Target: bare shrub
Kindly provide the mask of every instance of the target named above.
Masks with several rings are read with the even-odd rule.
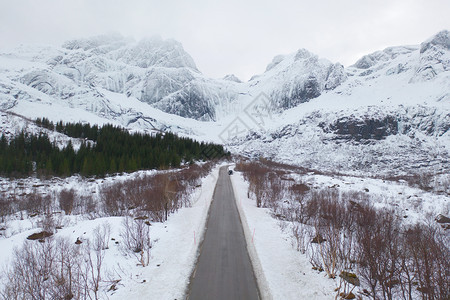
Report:
[[[74,189],[66,190],[68,189],[63,189],[59,194],[59,201],[60,209],[64,211],[66,215],[70,215],[72,213],[74,206],[75,197],[75,193]]]
[[[402,244],[402,250],[400,254],[400,261],[401,271],[399,274],[399,283],[401,291],[401,296],[403,300],[412,299],[415,294],[415,284],[417,283],[416,279],[417,275],[416,266],[413,259],[414,253],[410,250],[415,250],[410,248],[410,244],[409,244],[412,240],[410,235],[407,229],[402,235],[401,246]]]
[[[50,278],[51,271],[54,260],[54,244],[50,242],[39,243],[33,242],[25,242],[22,248],[17,250],[13,259],[13,266],[7,273],[6,277],[8,282],[1,294],[7,299],[51,299],[50,292],[52,288]]]
[[[54,246],[54,264],[50,270],[51,280],[53,283],[53,287],[50,293],[55,296],[59,295],[63,295],[63,299],[77,299],[83,296],[82,266],[83,261],[81,258],[82,253],[79,251],[79,247],[75,247],[68,239],[57,239]]]
[[[448,299],[450,295],[449,273],[450,267],[450,256],[448,236],[442,235],[433,227],[421,225],[416,225],[405,230],[405,248],[411,256],[416,278],[419,284],[417,290],[421,295],[423,299]]]
[[[320,253],[320,249],[318,244],[316,243],[308,242],[307,245],[307,251],[309,260],[314,269],[319,271],[323,271],[323,260]]]
[[[42,243],[32,242],[25,242],[20,250],[15,251],[12,267],[7,273],[8,284],[6,284],[2,294],[6,299],[62,299],[82,298],[73,287],[77,285],[73,281],[76,277],[74,273],[76,272],[73,259],[77,259],[75,253],[71,253],[72,248],[63,240],[59,240],[49,239]]]
[[[127,203],[125,195],[123,191],[121,183],[116,183],[111,185],[102,187],[100,191],[100,200],[103,205],[103,209],[106,215],[111,216],[120,216],[126,211],[127,207]]]
[[[102,268],[105,255],[105,251],[108,247],[108,243],[110,234],[110,228],[109,223],[105,222],[102,226],[97,226],[94,230],[94,235],[93,242],[87,241],[87,246],[85,249],[85,254],[84,254],[87,259],[87,267],[86,269],[88,273],[85,279],[85,285],[89,287],[95,299],[98,299],[99,295],[100,287],[102,280]]]
[[[351,268],[354,261],[354,218],[349,206],[345,200],[340,198],[338,193],[333,190],[320,190],[311,193],[311,198],[299,213],[302,216],[298,218],[302,222],[308,221],[310,225],[314,226],[317,238],[316,240],[317,246],[317,250],[322,260],[323,266],[325,270],[330,278],[335,278],[339,269],[340,270]]]
[[[74,207],[73,212],[75,214],[80,214],[87,215],[92,219],[99,215],[99,213],[97,210],[97,205],[96,200],[95,202],[91,194],[87,195],[78,195],[75,199]]]
[[[29,194],[28,194],[22,198],[17,199],[19,203],[19,210],[26,211],[29,215],[47,213],[53,210],[52,204],[53,200],[50,195],[43,195],[39,194],[35,189]]]
[[[101,281],[102,265],[104,255],[104,251],[98,248],[92,252],[88,242],[83,245],[76,245],[67,239],[59,238],[55,239],[51,238],[42,242],[30,241],[26,241],[20,249],[16,249],[13,257],[12,264],[4,275],[7,281],[0,293],[2,299],[98,299]]]
[[[111,226],[109,222],[105,221],[102,225],[99,235],[101,235],[97,238],[96,236],[96,239],[100,239],[100,237],[103,237],[102,250],[109,249],[109,244],[111,232]]]
[[[0,213],[1,221],[2,223],[6,221],[6,217],[10,215],[12,212],[12,207],[11,202],[7,199],[2,196],[4,195],[0,195]]]
[[[277,208],[278,206],[278,202],[283,198],[283,183],[280,177],[286,172],[276,169],[272,169],[259,162],[253,162],[245,163],[241,162],[236,165],[237,170],[243,171],[244,177],[249,183],[249,193],[255,197],[257,207],[266,207]]]
[[[140,218],[133,219],[130,217],[125,217],[123,221],[122,228],[121,236],[122,236],[124,245],[127,251],[131,252],[139,261],[142,266],[144,267],[148,265],[150,260],[150,251],[152,246],[150,236],[150,231],[148,223],[146,223],[144,219]]]
[[[307,186],[303,184],[295,184],[290,187],[291,198],[292,197],[295,202],[296,205],[290,208],[293,210],[295,216],[294,217],[296,221],[305,224],[307,224],[310,218],[306,212],[307,202],[308,204],[308,198],[306,194],[306,190],[304,186]]]
[[[279,206],[284,194],[283,191],[285,189],[285,185],[278,174],[274,172],[269,172],[266,176],[265,185],[262,200],[262,206],[265,207],[272,208],[275,212],[279,207]]]
[[[433,189],[433,185],[432,183],[434,178],[434,174],[428,173],[417,173],[412,175],[407,179],[407,180],[410,185],[421,189],[427,191],[429,191]]]
[[[339,230],[331,226],[322,226],[317,232],[318,235],[323,237],[324,241],[322,242],[318,242],[319,252],[320,256],[321,256],[324,268],[329,278],[335,278],[339,262],[338,259],[338,248],[341,242],[341,236]]]
[[[100,192],[100,198],[104,214],[114,216],[127,215],[129,211],[140,211],[150,216],[152,220],[159,221],[167,221],[168,215],[176,211],[183,206],[188,206],[190,203],[190,195],[194,189],[199,185],[201,177],[206,176],[211,170],[213,163],[209,162],[202,165],[192,165],[184,169],[173,171],[169,171],[150,176],[145,176],[128,180],[103,187]]]
[[[54,233],[56,229],[56,223],[52,213],[50,212],[46,213],[45,213],[38,224],[43,230],[47,232]]]
[[[358,260],[360,268],[360,274],[364,281],[370,286],[373,299],[378,299],[379,289],[384,299],[393,299],[393,293],[394,289],[398,283],[399,273],[401,269],[400,251],[400,229],[399,224],[391,212],[377,212],[373,226],[369,226],[359,227],[357,232],[358,248]]]
[[[294,223],[291,228],[292,232],[293,233],[291,233],[295,240],[296,244],[296,250],[301,252],[301,253],[305,254],[307,249],[308,245],[313,237],[313,231],[312,227],[301,223]]]
[[[241,163],[237,164],[237,170],[243,171],[244,177],[249,183],[249,192],[254,195],[256,202],[257,207],[263,207],[263,200],[264,194],[266,189],[264,184],[266,180],[266,176],[270,169],[261,164],[257,162],[251,162],[249,163]]]

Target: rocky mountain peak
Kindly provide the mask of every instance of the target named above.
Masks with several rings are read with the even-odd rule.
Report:
[[[193,70],[198,71],[193,59],[184,49],[180,43],[174,40],[170,39],[165,40],[158,36],[144,39],[136,43],[129,44],[125,47],[123,47],[111,54],[112,58],[118,61],[143,68],[155,67],[178,68],[189,68]]]
[[[233,74],[228,74],[230,75],[226,75],[223,79],[228,81],[232,81],[238,83],[242,83],[242,82],[237,76]]]
[[[441,47],[446,50],[450,50],[450,32],[447,30],[443,30],[426,41],[421,44],[420,53],[423,53],[429,49],[433,47]]]
[[[299,49],[297,52],[286,55],[279,55],[274,57],[272,61],[267,67],[265,73],[253,78],[254,86],[261,88],[272,100],[273,109],[280,111],[291,108],[315,98],[319,96],[326,90],[332,90],[346,80],[347,76],[342,65],[338,63],[333,63],[328,60],[319,58],[318,56],[305,49]]]
[[[367,69],[371,68],[380,63],[385,63],[394,59],[399,56],[406,55],[412,52],[417,50],[417,46],[397,46],[395,47],[389,47],[383,50],[374,52],[370,54],[364,56],[357,61],[352,67],[360,69]]]

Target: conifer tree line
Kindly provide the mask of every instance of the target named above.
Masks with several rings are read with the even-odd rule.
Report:
[[[78,123],[65,123],[61,121],[55,124],[45,118],[36,120],[37,125],[48,129],[57,131],[73,138],[82,138],[81,146],[76,152],[71,141],[62,149],[43,132],[32,134],[23,131],[8,140],[3,134],[0,139],[0,175],[14,177],[23,177],[28,176],[35,172],[39,175],[56,176],[68,176],[79,173],[84,176],[102,176],[109,174],[149,169],[178,168],[182,162],[192,162],[196,160],[204,160],[230,155],[224,149],[222,145],[198,142],[188,138],[180,137],[170,132],[153,135],[142,133],[129,133],[126,129],[109,124],[101,127],[94,125]],[[214,158],[209,154],[213,148]]]

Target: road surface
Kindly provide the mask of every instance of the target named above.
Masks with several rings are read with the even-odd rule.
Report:
[[[216,300],[259,299],[258,290],[251,263],[248,255],[246,243],[230,179],[227,171],[227,167],[222,167],[220,170],[207,224],[207,228],[196,268],[192,276],[189,294],[187,298],[190,300],[195,300],[212,299]]]

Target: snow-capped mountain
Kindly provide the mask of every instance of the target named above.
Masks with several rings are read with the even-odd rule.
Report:
[[[234,151],[253,156],[267,156],[280,161],[287,161],[318,169],[338,168],[346,171],[361,170],[380,172],[398,165],[397,171],[420,167],[443,171],[448,169],[450,109],[450,33],[445,29],[420,45],[391,47],[365,56],[348,68],[319,57],[303,49],[291,54],[276,56],[261,75],[255,75],[249,82],[241,82],[235,75],[228,75],[221,79],[210,79],[199,71],[190,55],[186,53],[180,43],[155,37],[137,42],[117,35],[112,35],[69,41],[58,47],[21,47],[0,53],[0,108],[33,118],[45,116],[55,121],[63,120],[103,123],[111,122],[135,130],[169,130],[196,138],[225,143]]]
[[[132,97],[164,112],[203,121],[216,121],[229,112],[227,107],[238,99],[240,94],[252,94],[252,91],[263,91],[274,99],[273,108],[281,110],[293,107],[318,96],[324,91],[333,89],[347,79],[341,64],[334,64],[303,49],[294,54],[275,57],[264,74],[254,77],[249,83],[243,84],[234,74],[215,80],[201,74],[190,55],[186,53],[180,43],[173,40],[162,40],[159,36],[136,42],[117,35],[107,35],[86,39],[72,40],[63,44],[61,48],[49,47],[23,47],[1,54],[3,76],[1,83],[5,91],[9,91],[9,98],[2,101],[3,108],[13,107],[16,100],[25,99],[31,100],[38,97],[29,93],[37,93],[44,97],[51,97],[53,102],[64,102],[107,118],[117,117],[117,113],[112,113],[107,99],[103,95],[102,90]],[[16,86],[21,92],[14,92]],[[20,87],[21,83],[28,88]]]
[[[442,31],[427,41],[418,46],[408,46],[392,47],[364,56],[352,66],[345,69],[345,79],[333,91],[327,91],[312,101],[299,105],[278,115],[272,115],[263,130],[250,130],[248,135],[233,142],[234,151],[257,157],[262,155],[280,161],[289,162],[316,169],[349,172],[368,172],[372,174],[400,174],[423,173],[444,174],[450,171],[449,157],[450,145],[450,31]]]
[[[3,99],[2,104],[5,108],[13,106],[15,101],[26,99],[31,100],[38,97],[29,93],[41,94],[40,98],[49,96],[54,102],[65,102],[69,104],[108,118],[116,116],[108,106],[108,99],[102,94],[101,89],[135,98],[165,112],[199,120],[215,120],[215,107],[219,102],[230,100],[231,95],[225,87],[227,83],[207,78],[200,73],[190,55],[186,53],[180,43],[155,37],[136,42],[114,34],[86,39],[75,40],[64,43],[61,48],[43,47],[22,47],[1,55],[1,65],[3,76],[1,84],[4,90],[9,92],[9,99]],[[31,91],[21,93],[24,89]],[[19,86],[26,85],[26,89]],[[16,94],[15,87],[19,90]]]
[[[264,74],[255,76],[250,81],[250,88],[260,90],[266,93],[271,100],[272,109],[280,111],[294,107],[301,103],[306,102],[319,96],[325,91],[332,90],[344,82],[347,78],[342,65],[338,63],[334,64],[325,59],[320,59],[315,55],[304,49],[300,49],[298,52],[288,55],[280,55],[275,57],[272,62],[268,65]]]

